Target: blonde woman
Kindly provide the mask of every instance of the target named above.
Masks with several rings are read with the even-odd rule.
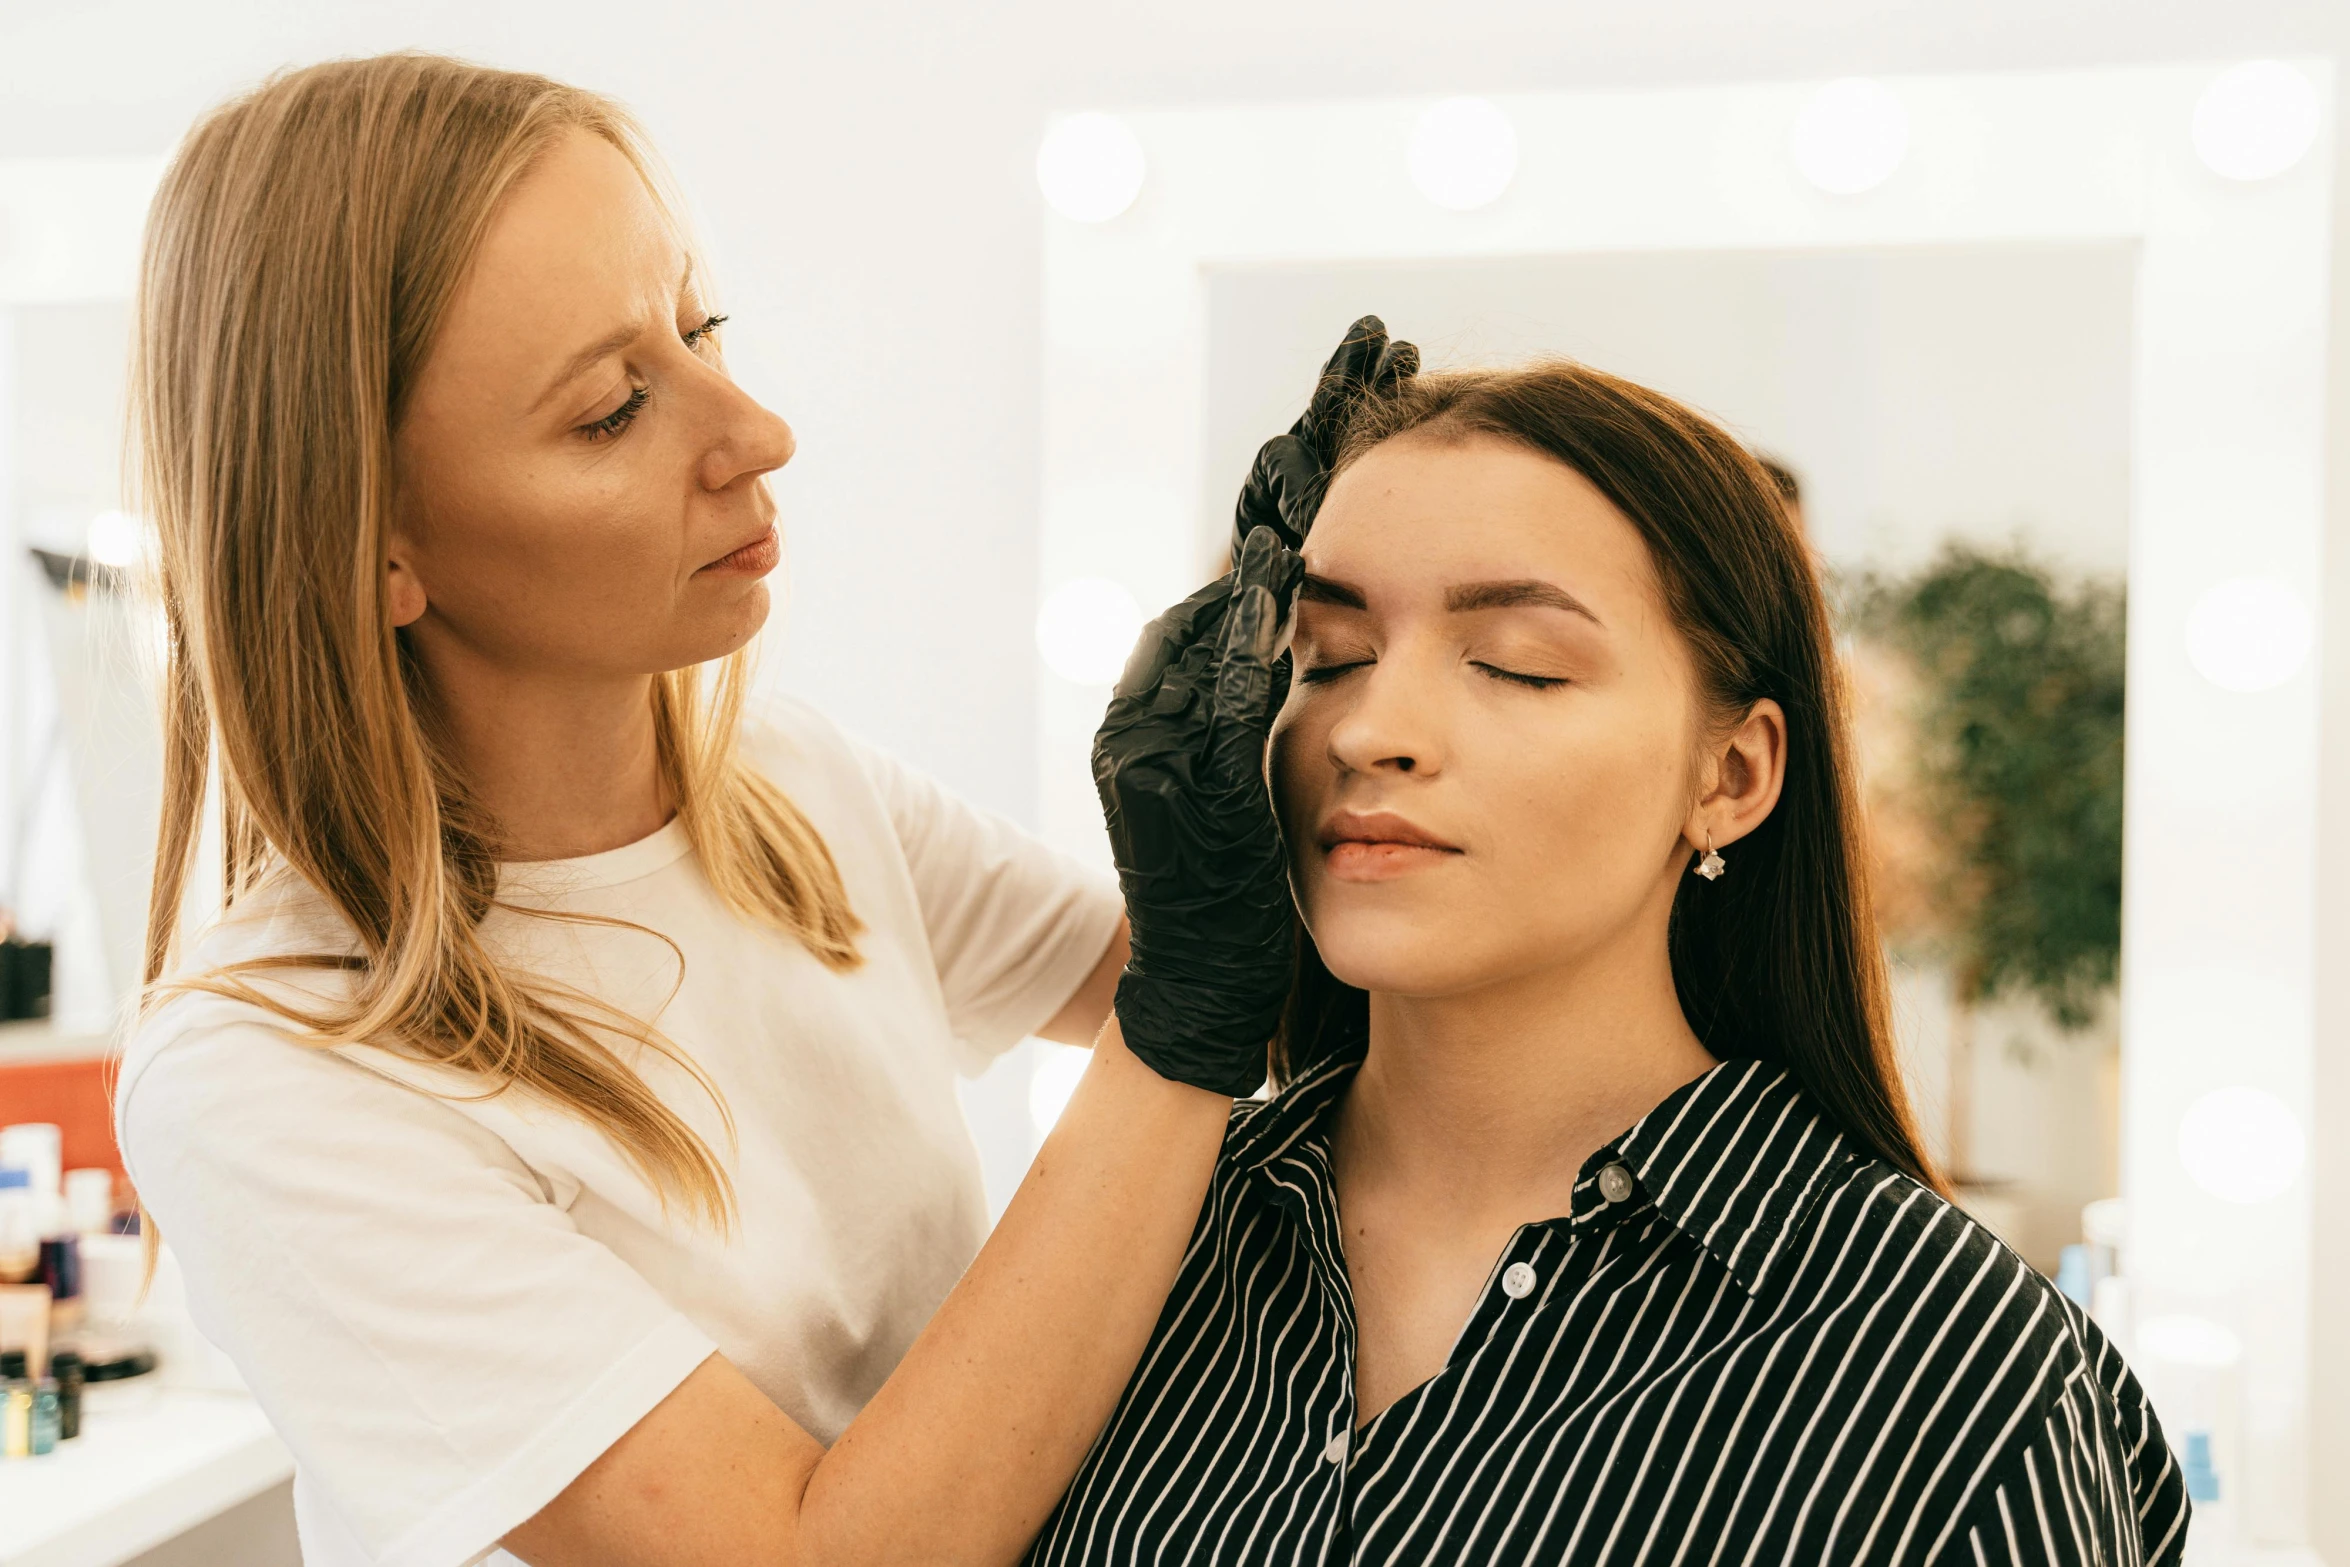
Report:
[[[141,286],[137,407],[145,505],[158,522],[169,649],[167,776],[145,1004],[118,1078],[118,1129],[141,1199],[182,1263],[198,1322],[236,1360],[296,1456],[299,1530],[312,1567],[440,1567],[510,1556],[538,1565],[1012,1561],[1067,1483],[1134,1366],[1195,1221],[1233,1094],[1256,1085],[1287,977],[1289,905],[1260,769],[1288,556],[1268,546],[1148,637],[1097,753],[1132,929],[1113,890],[788,702],[743,711],[743,648],[764,620],[779,546],[763,477],[792,456],[792,432],[726,377],[716,310],[638,136],[609,102],[538,78],[404,55],[295,71],[208,116],[183,145],[155,201]],[[984,1208],[950,1073],[1033,1031],[1096,1047],[1084,1084],[983,1252]],[[218,811],[226,913],[182,930],[204,822]]]

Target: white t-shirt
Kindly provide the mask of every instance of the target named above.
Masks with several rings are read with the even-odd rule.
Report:
[[[677,944],[616,928],[492,912],[484,932],[506,960],[648,1017],[712,1079],[734,1118],[734,1147],[707,1092],[658,1054],[636,1052],[638,1071],[718,1154],[733,1176],[740,1220],[731,1240],[664,1211],[658,1194],[600,1132],[520,1090],[480,1099],[479,1082],[372,1047],[318,1050],[265,1010],[208,996],[178,997],[149,1017],[128,1045],[117,1092],[117,1126],[130,1175],[180,1261],[197,1323],[238,1365],[297,1459],[296,1514],[309,1567],[451,1567],[496,1555],[493,1542],[544,1505],[715,1349],[819,1440],[831,1441],[884,1380],[975,1253],[987,1224],[979,1170],[951,1081],[1046,1022],[1104,953],[1121,910],[1110,882],[845,737],[806,707],[778,702],[745,728],[746,749],[823,833],[862,923],[862,967],[842,974],[720,905],[676,823],[639,842],[585,859],[508,867],[505,899],[636,922]],[[315,894],[298,882],[246,901],[192,947],[190,969],[268,953],[348,949]]]

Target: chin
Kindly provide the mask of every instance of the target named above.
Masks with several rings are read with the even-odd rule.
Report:
[[[764,580],[749,583],[743,597],[698,618],[687,639],[687,655],[672,667],[684,667],[724,658],[747,646],[762,630],[771,610],[771,594]]]
[[[1431,996],[1454,994],[1488,983],[1496,976],[1494,957],[1463,942],[1461,920],[1411,916],[1398,911],[1324,910],[1307,920],[1308,929],[1323,963],[1341,983],[1366,991],[1398,995]]]

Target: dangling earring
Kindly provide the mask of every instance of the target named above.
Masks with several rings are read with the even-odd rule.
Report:
[[[1706,851],[1694,868],[1695,874],[1710,881],[1718,879],[1726,869],[1725,860],[1715,851],[1709,831],[1706,837]]]

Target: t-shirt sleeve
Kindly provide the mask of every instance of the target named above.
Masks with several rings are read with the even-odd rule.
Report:
[[[1015,824],[958,799],[929,777],[861,744],[857,751],[891,818],[913,881],[953,1030],[965,1049],[963,1066],[973,1071],[1050,1020],[1098,965],[1124,912],[1114,880],[1047,846]]]
[[[332,1514],[331,1531],[380,1567],[442,1567],[473,1560],[542,1507],[714,1351],[711,1342],[615,1253],[587,1236],[500,1137],[438,1099],[256,1021],[191,1028],[125,1069],[116,1112],[129,1174],[180,1265],[196,1325],[233,1359],[294,1456],[310,1500]]]

